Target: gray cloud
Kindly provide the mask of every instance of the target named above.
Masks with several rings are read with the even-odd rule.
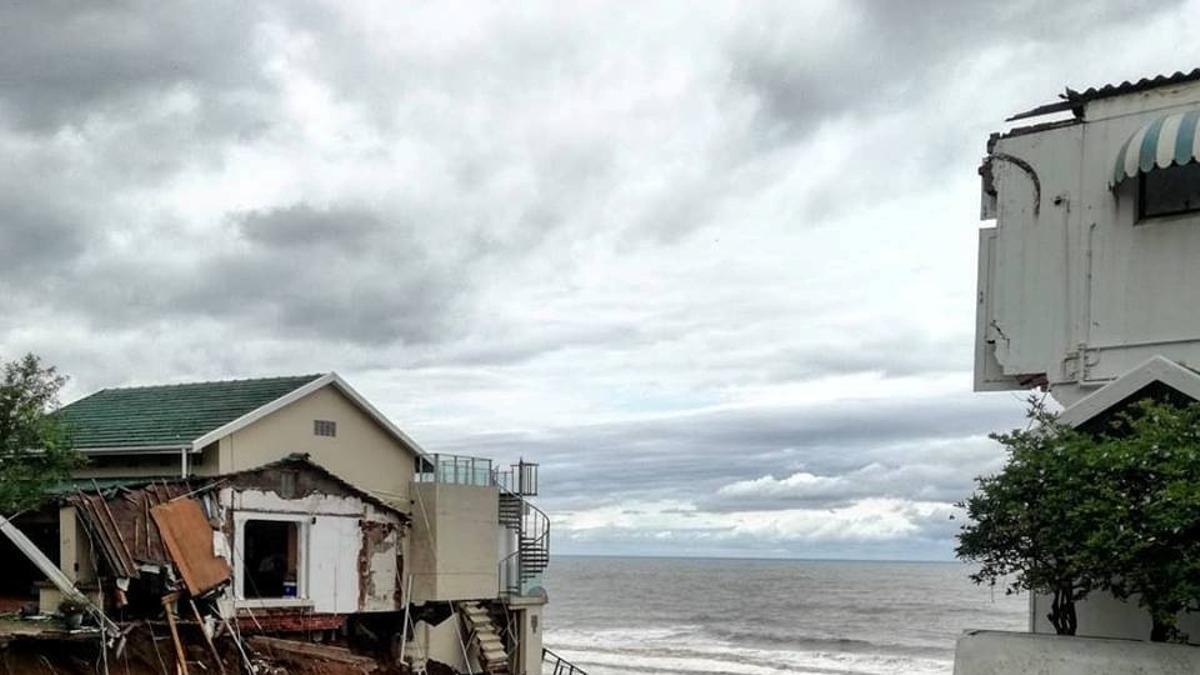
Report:
[[[546,496],[560,504],[577,506],[583,502],[663,498],[690,499],[711,510],[748,510],[839,505],[860,497],[881,496],[952,502],[968,495],[973,477],[995,466],[1001,454],[997,447],[979,438],[993,430],[1009,428],[1019,422],[1020,404],[1008,396],[939,398],[907,401],[840,401],[834,405],[787,406],[668,415],[652,419],[521,433],[468,437],[446,449],[508,458],[533,457],[541,461]],[[723,487],[772,475],[782,479],[802,471],[823,478],[826,483],[805,493],[801,488],[720,493]]]
[[[121,2],[81,7],[75,3],[54,1],[34,3],[8,3],[0,12],[0,51],[0,106],[19,128],[47,134],[64,125],[81,125],[98,116],[121,118],[139,115],[157,100],[179,91],[193,95],[204,119],[203,126],[222,135],[245,133],[265,123],[246,119],[254,98],[271,84],[261,75],[263,69],[255,38],[256,16],[246,12],[253,9],[234,2],[189,2],[185,3]]]
[[[975,162],[988,132],[1008,113],[1051,97],[1060,89],[1188,67],[1197,56],[1183,3],[1105,3],[850,2],[570,7],[548,3],[520,11],[445,3],[377,12],[345,3],[25,3],[0,10],[0,352],[38,351],[75,377],[73,395],[116,384],[337,369],[429,447],[543,461],[547,505],[571,515],[613,507],[634,526],[567,529],[573,551],[797,552],[804,544],[847,555],[944,555],[951,535],[938,510],[997,460],[980,435],[1021,422],[1014,397],[969,395],[974,269]],[[814,510],[867,509],[863,541],[831,541]],[[737,519],[750,512],[778,515],[780,536]],[[1144,45],[1112,61],[1110,44]],[[1156,40],[1132,39],[1154,23]]]

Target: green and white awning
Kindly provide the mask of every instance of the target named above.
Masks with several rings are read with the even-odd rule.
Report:
[[[1127,178],[1131,178],[1158,168],[1165,168],[1175,165],[1183,165],[1200,160],[1200,134],[1197,129],[1200,124],[1200,109],[1186,112],[1164,115],[1139,128],[1123,145],[1117,155],[1110,184],[1114,188]]]

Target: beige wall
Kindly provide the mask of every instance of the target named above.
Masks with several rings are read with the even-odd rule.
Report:
[[[414,485],[413,526],[408,538],[409,552],[409,570],[413,576],[413,600],[417,602],[492,598],[498,595],[497,529],[501,527],[498,523],[498,493],[497,488],[421,483]]]
[[[413,479],[415,454],[376,423],[330,384],[220,440],[218,465],[220,473],[250,469],[279,459],[291,453],[308,453],[315,462],[341,478],[407,512],[410,507],[409,485]],[[316,436],[312,423],[318,419],[337,422],[336,437]]]

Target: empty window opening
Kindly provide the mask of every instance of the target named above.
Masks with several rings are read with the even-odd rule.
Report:
[[[320,436],[336,437],[336,422],[328,420],[314,420],[314,434]]]
[[[244,569],[243,597],[248,599],[269,598],[290,598],[298,596],[299,540],[298,522],[251,520],[245,522],[243,563]]]
[[[1149,218],[1187,213],[1200,210],[1200,164],[1190,163],[1183,166],[1174,166],[1163,169],[1156,169],[1143,174],[1139,182],[1139,220]]]

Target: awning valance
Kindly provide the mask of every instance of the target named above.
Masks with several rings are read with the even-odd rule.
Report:
[[[1200,133],[1196,133],[1200,120],[1200,109],[1185,112],[1163,115],[1144,125],[1131,135],[1122,146],[1116,157],[1110,187],[1115,187],[1124,180],[1155,169],[1187,164],[1200,159]]]

